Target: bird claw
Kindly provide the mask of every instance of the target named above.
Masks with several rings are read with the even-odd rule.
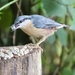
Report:
[[[38,48],[38,52],[40,48],[42,53],[43,53],[43,49],[38,45],[40,44],[35,44],[34,48],[35,47],[37,50]]]
[[[32,46],[35,51],[37,48],[38,53],[40,49],[43,54],[43,49],[38,45],[40,44],[31,44],[33,43],[29,44],[29,46]]]

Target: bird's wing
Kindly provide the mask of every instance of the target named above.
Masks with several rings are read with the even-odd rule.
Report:
[[[40,15],[32,15],[32,21],[34,25],[36,28],[40,28],[44,29],[47,28],[51,28],[59,26],[60,24],[56,22],[55,21],[48,18],[46,18]]]

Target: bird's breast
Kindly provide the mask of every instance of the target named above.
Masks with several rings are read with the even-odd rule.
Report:
[[[44,29],[33,27],[35,26],[31,23],[29,23],[20,29],[22,30],[22,31],[31,36],[38,37],[46,36],[47,34],[47,36],[54,33],[54,31],[49,29]]]
[[[28,25],[26,26],[22,28],[21,27],[22,31],[31,36],[38,37],[39,37],[43,36],[44,32],[44,29],[40,29],[35,27],[32,25]]]

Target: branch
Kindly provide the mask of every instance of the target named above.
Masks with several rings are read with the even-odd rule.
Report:
[[[18,2],[16,2],[16,5],[18,9],[16,17],[20,16],[19,15],[19,14],[23,15],[22,11],[20,7],[21,7],[22,0],[20,0],[18,4]],[[14,31],[13,38],[13,45],[15,45],[16,37],[16,31]]]
[[[19,0],[15,0],[13,1],[12,1],[6,4],[0,8],[0,11],[4,9],[14,3],[18,1]]]
[[[21,7],[22,0],[20,0],[18,4],[18,2],[16,2],[17,9],[18,7],[17,16],[19,16],[19,12],[22,16],[23,15],[22,11],[20,7]]]

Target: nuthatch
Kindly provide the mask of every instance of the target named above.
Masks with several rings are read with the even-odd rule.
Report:
[[[40,15],[28,15],[30,16],[26,15],[22,15],[24,16],[19,16],[15,21],[13,25],[12,24],[11,28],[13,31],[20,28],[20,29],[30,36],[37,37],[41,37],[41,38],[37,44],[36,43],[37,46],[44,41],[45,41],[45,39],[49,36],[53,35],[54,33],[55,32],[59,29],[63,27],[69,27],[67,25],[58,23],[53,20],[50,19]]]

